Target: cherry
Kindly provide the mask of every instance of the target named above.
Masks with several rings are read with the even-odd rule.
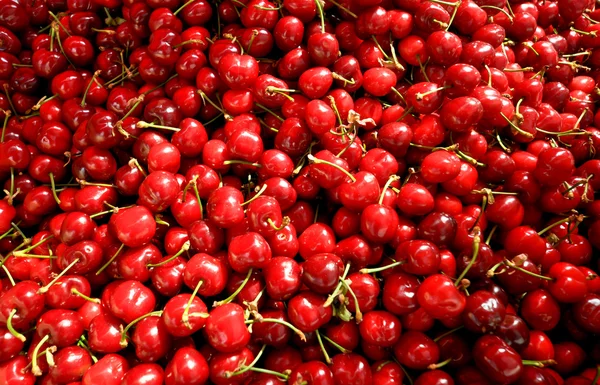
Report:
[[[520,376],[523,370],[523,365],[517,352],[512,348],[504,343],[501,339],[492,336],[491,338],[482,337],[476,343],[474,350],[476,353],[474,356],[476,364],[481,371],[495,382],[509,382],[516,381]]]
[[[246,346],[250,339],[250,334],[246,328],[243,308],[239,305],[233,303],[229,303],[218,306],[211,311],[205,325],[205,330],[209,343],[217,350],[224,353],[229,353],[239,351],[242,347]]]
[[[394,347],[394,352],[395,356],[402,365],[412,369],[423,370],[435,363],[439,360],[440,354],[439,348],[435,342],[424,334],[416,331],[406,331],[400,338],[398,342]]]
[[[291,384],[297,384],[305,382],[309,385],[323,384],[324,385],[331,385],[335,384],[333,373],[324,363],[317,361],[309,361],[301,364],[294,368],[289,376],[288,381]]]
[[[433,317],[438,319],[448,317],[458,316],[464,309],[466,305],[466,298],[458,291],[453,282],[447,277],[439,274],[435,274],[426,278],[421,284],[417,291],[418,304],[428,313]]]
[[[160,365],[151,363],[143,363],[130,368],[126,373],[122,380],[122,384],[131,385],[139,385],[143,384],[156,385],[164,383],[164,371]]]
[[[209,370],[208,365],[204,357],[196,349],[184,347],[177,351],[165,369],[165,383],[170,385],[183,384],[203,384],[208,380],[209,374]]]
[[[289,300],[288,305],[288,316],[292,324],[304,332],[312,332],[318,329],[328,323],[332,316],[332,310],[331,306],[324,306],[326,299],[323,297],[317,294],[309,292],[301,292]]]

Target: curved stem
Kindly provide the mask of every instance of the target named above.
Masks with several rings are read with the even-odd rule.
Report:
[[[311,154],[308,154],[307,157],[310,162],[317,164],[323,164],[328,165],[337,169],[342,172],[352,180],[352,182],[356,182],[356,178],[347,170],[340,166],[334,163],[324,160],[317,158]]]
[[[324,33],[325,33],[326,29],[325,28],[325,22],[323,4],[320,2],[323,0],[314,0],[316,4],[320,18],[321,22],[321,32]]]
[[[225,299],[221,301],[217,301],[213,303],[213,307],[215,307],[223,305],[232,302],[241,291],[248,282],[253,272],[253,269],[250,269],[247,273],[247,274],[244,280],[240,285],[230,296]]]
[[[347,8],[335,0],[329,0],[329,2],[339,8],[352,17],[356,19],[358,16]]]
[[[439,363],[432,364],[427,367],[430,370],[434,370],[443,367],[452,361],[452,358],[449,358]]]
[[[267,218],[267,221],[270,226],[276,231],[280,231],[286,227],[288,224],[289,226],[290,221],[289,217],[285,216],[287,217],[283,217],[282,222],[283,223],[279,226],[277,226],[271,218]]]
[[[515,262],[508,260],[504,262],[507,266],[523,273],[544,280],[551,281],[555,280],[553,278],[541,275],[527,270],[517,265]]]
[[[344,271],[341,277],[340,276],[340,281],[334,290],[328,297],[326,301],[322,306],[327,307],[331,305],[335,299],[341,292],[342,284],[343,286],[342,281],[345,280],[347,275],[348,275],[350,268],[350,263],[347,263]]]
[[[383,201],[385,197],[385,194],[391,183],[400,179],[400,177],[396,175],[391,175],[388,179],[381,192],[378,202],[379,205],[382,205]]]
[[[151,268],[163,266],[163,265],[167,264],[172,261],[178,257],[183,253],[189,250],[191,245],[190,241],[188,239],[182,246],[179,251],[172,256],[165,260],[155,264],[148,264],[147,267]]]
[[[74,260],[64,269],[51,281],[46,285],[38,290],[38,293],[46,293],[52,285],[53,285],[63,276],[76,264],[81,260],[78,258]]]
[[[193,301],[197,294],[201,286],[203,285],[204,281],[200,280],[197,284],[188,301],[182,315],[182,321],[187,328],[192,329],[192,327],[190,323],[189,322],[189,310],[191,306]]]
[[[15,286],[16,284],[16,283],[10,272],[7,267],[3,265],[4,260],[2,260],[0,264],[0,265],[4,271],[12,286]]]
[[[322,336],[322,338],[337,349],[342,353],[349,353],[352,351],[347,349],[346,349],[331,339],[325,335]]]
[[[34,374],[34,376],[40,376],[44,373],[40,370],[38,363],[37,365],[37,357],[39,353],[40,348],[47,342],[50,337],[49,335],[45,335],[39,342],[35,347],[32,354],[32,374]]]
[[[273,111],[265,106],[259,103],[255,103],[256,106],[262,109],[276,118],[282,122],[285,120],[286,119],[284,119]]]
[[[96,82],[97,77],[101,74],[101,70],[96,70],[98,71],[95,71],[87,86],[81,101],[80,105],[82,108],[86,106],[85,105],[86,99],[90,89],[91,89],[92,84]]]
[[[243,206],[244,206],[250,203],[256,199],[261,195],[262,195],[267,188],[267,186],[265,183],[256,194],[251,198],[241,204]]]
[[[121,244],[121,245],[119,248],[111,258],[102,266],[99,269],[95,274],[98,275],[102,273],[112,262],[116,259],[123,249],[125,245],[123,244]]]
[[[454,285],[457,287],[460,285],[463,279],[474,264],[477,258],[479,252],[480,246],[480,231],[478,227],[474,229],[473,250],[472,257],[469,263],[460,275],[455,281]]]
[[[366,274],[370,274],[379,272],[387,270],[406,263],[404,262],[406,261],[396,261],[388,265],[375,268],[364,268],[359,271],[361,273]]]
[[[58,196],[56,192],[56,187],[53,173],[49,173],[48,175],[50,180],[51,188],[53,197],[57,204],[60,205],[61,203],[61,201]]]
[[[325,360],[327,364],[331,364],[331,359],[328,354],[326,349],[324,346],[319,330],[316,330],[315,332],[318,342],[319,345],[324,356]]]
[[[535,136],[534,135],[528,132],[523,130],[518,126],[510,119],[503,113],[501,111],[500,114],[509,124],[512,128],[520,134],[528,138],[532,138]]]
[[[189,0],[179,8],[173,12],[173,15],[177,15],[180,12],[186,7],[195,1],[197,0]]]
[[[557,226],[561,225],[561,224],[569,222],[572,218],[571,217],[568,217],[564,218],[551,224],[540,231],[538,233],[540,236]]]
[[[12,324],[12,320],[15,315],[16,315],[17,311],[16,307],[15,309],[11,310],[11,311],[6,321],[6,326],[8,330],[11,334],[22,342],[26,342],[26,337],[22,334],[15,330]]]
[[[259,352],[251,363],[247,366],[242,364],[240,369],[237,370],[233,372],[227,372],[225,376],[227,378],[228,378],[242,374],[248,371],[256,365],[260,359],[263,354],[266,347],[266,345],[263,345]]]
[[[458,327],[450,330],[446,332],[435,338],[434,337],[434,342],[437,342],[443,338],[465,327],[462,325]]]
[[[92,298],[82,293],[77,289],[76,288],[72,288],[71,290],[71,294],[73,294],[90,302],[97,303],[95,304],[100,304],[101,302],[102,301],[98,298]]]
[[[362,320],[362,313],[360,309],[358,300],[354,292],[346,280],[342,280],[342,284],[348,292],[349,292],[353,299],[355,304],[355,318],[357,323],[360,323]]]
[[[162,309],[161,311],[156,311],[145,314],[141,316],[134,320],[125,327],[121,333],[121,335],[120,346],[123,348],[127,347],[128,343],[127,342],[127,333],[131,327],[146,318],[154,316],[160,317],[163,313]]]
[[[267,322],[280,324],[286,326],[296,333],[302,341],[306,341],[306,337],[304,333],[289,322],[280,319],[274,318],[261,318],[263,317],[252,320],[246,321],[246,323],[251,324],[258,322]]]

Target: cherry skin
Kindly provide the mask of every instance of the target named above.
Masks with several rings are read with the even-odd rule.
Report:
[[[209,370],[208,365],[204,357],[196,349],[183,347],[177,351],[165,369],[165,383],[170,385],[187,384],[191,384],[198,385],[203,384],[208,380],[209,374]]]
[[[212,310],[208,319],[206,320],[205,329],[209,343],[217,350],[224,353],[229,353],[239,351],[242,347],[246,346],[250,339],[250,334],[246,328],[243,308],[239,305],[232,303],[219,306]]]
[[[450,279],[442,275],[436,274],[428,277],[422,282],[417,292],[418,303],[425,309],[425,311],[435,318],[441,318],[457,316],[464,310],[466,303],[464,296],[458,290]]]
[[[439,361],[440,353],[439,348],[434,341],[421,332],[412,331],[408,331],[401,336],[398,342],[394,347],[394,354],[400,363],[412,369],[422,370],[426,369],[429,365],[434,364]]]

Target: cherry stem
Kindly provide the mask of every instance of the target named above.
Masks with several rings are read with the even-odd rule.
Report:
[[[458,0],[455,4],[453,11],[453,12],[449,21],[447,24],[446,31],[448,31],[454,20],[457,13],[458,9],[462,2],[461,0]]]
[[[12,286],[15,286],[16,284],[16,283],[10,272],[6,266],[4,266],[4,262],[5,260],[3,259],[0,264],[0,265],[4,271]]]
[[[159,267],[169,263],[178,257],[182,254],[190,249],[190,242],[188,239],[182,246],[179,251],[167,259],[158,263],[154,264],[148,264],[147,267],[152,268]]]
[[[225,299],[220,301],[216,301],[213,303],[213,307],[217,307],[232,302],[241,291],[248,282],[252,275],[253,271],[253,269],[249,269],[246,276],[244,280],[239,286],[230,296]]]
[[[119,248],[111,258],[102,266],[100,268],[95,274],[98,275],[102,273],[117,257],[121,252],[123,249],[125,245],[123,244],[121,244],[121,245]]]
[[[232,159],[234,160],[227,160],[222,163],[225,165],[238,164],[242,164],[254,167],[260,168],[263,166],[259,163],[254,163],[246,161],[240,160],[236,160]]]
[[[386,60],[390,60],[390,57],[381,46],[376,37],[377,36],[372,36],[372,39],[376,45],[379,50]],[[382,64],[380,60],[380,64],[384,65]]]
[[[64,269],[51,281],[45,286],[40,288],[38,291],[38,293],[42,294],[47,292],[51,286],[52,286],[63,276],[76,264],[80,261],[79,258],[78,258],[74,260]]]
[[[256,365],[260,359],[264,352],[266,348],[266,344],[265,346],[264,344],[252,362],[247,366],[243,364],[235,371],[233,372],[227,372],[225,375],[226,378],[228,378],[242,374],[248,371]]]
[[[136,108],[144,101],[144,94],[140,95],[134,99],[131,100],[135,100],[135,103],[133,105],[127,112],[119,121],[120,122],[122,122],[131,115]]]
[[[316,4],[320,16],[321,24],[321,32],[324,33],[326,32],[325,23],[324,13],[323,4],[320,2],[323,0],[314,0]]]
[[[338,120],[338,124],[341,126],[343,123],[343,121],[340,114],[334,97],[330,95],[326,97],[329,100],[331,108],[332,108]]]
[[[543,368],[547,366],[554,365],[556,364],[556,361],[552,359],[548,360],[537,360],[539,361],[531,360],[522,360],[523,365],[528,366],[534,366],[539,368]]]
[[[442,86],[444,87],[439,87],[425,92],[423,93],[417,93],[415,96],[417,100],[422,100],[424,97],[437,92],[440,91],[450,88],[449,86]]]
[[[32,359],[32,374],[34,374],[34,376],[40,376],[43,374],[39,367],[37,363],[37,357],[39,353],[40,348],[47,342],[50,337],[51,336],[47,334],[41,339],[35,347],[32,354],[33,358]]]
[[[255,103],[256,106],[260,108],[269,113],[282,122],[285,120],[280,116],[265,106],[259,103]],[[293,101],[294,101],[293,97],[292,100]]]
[[[56,24],[58,24],[68,36],[71,36],[71,34],[62,23],[60,20],[53,12],[49,11],[48,10],[48,14],[55,20]]]
[[[485,8],[492,9],[493,9],[506,15],[510,22],[512,23],[513,19],[513,17],[505,10],[499,7],[498,7],[491,5],[481,5],[480,8],[487,9]]]
[[[385,194],[390,185],[395,181],[397,181],[401,178],[399,176],[395,175],[391,175],[386,182],[386,183],[383,188],[379,198],[378,203],[381,206],[385,197]]]
[[[210,104],[216,109],[222,113],[225,114],[225,112],[222,107],[218,105],[214,102],[210,98],[205,92],[201,90],[197,90],[197,92],[200,96],[203,102],[204,103],[208,102]]]
[[[101,74],[101,70],[96,70],[98,71],[95,71],[88,85],[87,86],[82,98],[80,105],[83,108],[85,106],[86,98],[91,88],[92,84],[96,82],[97,77]]]
[[[317,158],[311,154],[308,154],[307,157],[310,162],[317,164],[323,164],[328,165],[337,169],[342,172],[351,179],[352,182],[356,182],[356,178],[348,171],[342,167],[334,163],[324,160]]]
[[[276,231],[280,231],[284,229],[290,222],[290,218],[286,216],[282,218],[282,224],[279,226],[278,227],[275,223],[271,218],[267,218],[267,221],[270,226]]]
[[[247,205],[256,199],[264,193],[265,190],[266,192],[267,186],[266,184],[263,184],[258,192],[252,197],[241,204],[241,206],[243,206]]]
[[[4,110],[4,113],[5,115],[2,130],[1,134],[0,135],[0,143],[2,143],[4,142],[5,134],[7,126],[8,121],[10,116],[11,116],[11,112],[8,110]]]
[[[379,272],[394,268],[403,264],[405,264],[405,261],[396,261],[392,263],[385,266],[383,266],[375,268],[364,268],[359,271],[361,273],[366,274],[370,274]]]
[[[12,320],[16,313],[17,313],[17,309],[12,309],[6,321],[6,326],[8,330],[11,334],[22,342],[26,342],[26,337],[22,334],[15,330],[12,324]]]
[[[528,132],[523,130],[510,119],[502,112],[500,112],[500,115],[508,122],[510,126],[514,129],[520,134],[528,138],[532,138],[535,136],[534,135]]]
[[[203,285],[204,281],[202,280],[201,279],[195,287],[187,303],[183,313],[182,316],[182,321],[184,324],[188,329],[192,329],[192,325],[189,322],[189,310],[201,286]],[[206,314],[199,313],[197,314],[205,318],[209,316]],[[196,316],[196,313],[192,314]]]
[[[51,188],[53,197],[57,204],[60,205],[61,203],[61,201],[58,196],[56,192],[56,189],[54,177],[53,173],[49,173],[48,175],[50,180]]]
[[[339,283],[338,284],[334,290],[328,297],[326,301],[323,305],[323,307],[327,307],[331,305],[335,299],[341,292],[342,286],[343,286],[342,282],[345,280],[347,275],[348,275],[350,268],[350,263],[347,263],[344,271],[342,275],[339,279]]]
[[[329,2],[339,8],[352,17],[356,19],[358,16],[347,8],[341,4],[334,0],[329,0]]]
[[[337,349],[342,353],[346,354],[351,352],[351,350],[349,350],[343,347],[325,335],[320,336],[326,341]]]
[[[244,321],[247,325],[248,324],[252,325],[254,323],[259,322],[267,322],[280,324],[286,326],[296,333],[302,341],[306,341],[306,337],[304,333],[293,325],[287,321],[276,318],[263,318],[259,314],[259,317],[253,320]]]
[[[485,243],[489,245],[492,238],[495,232],[498,228],[498,225],[494,225],[490,231],[490,232],[487,237],[485,241]]]
[[[435,370],[445,366],[452,361],[452,358],[449,358],[439,363],[432,364],[427,367],[430,370]]]
[[[195,1],[197,0],[190,0],[188,1],[175,11],[174,10],[173,15],[176,15],[186,7]]]
[[[28,247],[21,251],[24,253],[27,253],[37,247],[41,245],[54,238],[54,235],[49,235],[49,236],[41,240],[35,244]]]
[[[259,373],[270,374],[275,376],[284,380],[286,380],[290,377],[288,375],[274,371],[262,368],[253,367],[248,370],[253,371]]]
[[[276,93],[281,95],[288,99],[289,101],[293,102],[295,101],[293,97],[287,94],[286,92],[290,92],[293,93],[298,91],[291,89],[284,89],[271,86],[266,87],[266,92],[270,94],[274,94]],[[317,1],[319,0],[314,0]]]
[[[344,77],[340,75],[335,72],[332,72],[332,75],[333,79],[339,80],[344,82],[344,87],[349,84],[352,85],[356,84],[356,82],[354,78],[352,78],[349,80]]]
[[[597,365],[596,374],[592,382],[592,385],[597,385],[599,380],[600,380],[600,365]]]
[[[121,333],[121,336],[120,345],[122,348],[126,348],[128,344],[127,341],[127,333],[132,326],[133,326],[144,319],[150,317],[155,316],[159,317],[162,316],[163,311],[162,310],[160,311],[154,311],[143,315],[134,320],[125,327]]]
[[[325,347],[324,346],[319,330],[316,330],[315,332],[319,345],[324,356],[325,360],[327,364],[331,364],[331,359]]]
[[[342,284],[347,291],[348,292],[349,292],[352,297],[354,301],[355,307],[355,315],[356,323],[360,323],[362,320],[362,313],[360,309],[358,300],[354,292],[347,281],[345,280],[341,280]]]
[[[454,333],[459,330],[460,330],[465,327],[462,325],[458,327],[457,327],[446,332],[433,339],[434,342],[437,342],[443,338]]]
[[[529,72],[534,70],[534,68],[532,67],[523,67],[525,68],[505,69],[504,68],[503,72]]]
[[[568,222],[572,220],[572,217],[570,216],[565,218],[564,218],[555,222],[538,232],[538,235],[542,235],[555,227]]]
[[[56,259],[57,257],[53,255],[41,255],[33,254],[23,253],[19,251],[12,252],[14,257],[23,258],[28,258],[47,259]]]
[[[98,304],[102,303],[101,302],[101,300],[97,298],[92,298],[82,293],[77,289],[76,288],[72,288],[71,290],[71,294],[75,295],[86,300],[87,301]]]
[[[457,287],[461,285],[463,279],[472,267],[476,261],[479,252],[480,246],[480,230],[478,226],[473,229],[474,233],[473,244],[473,250],[472,257],[469,263],[459,276],[455,281],[454,285]]]
[[[47,348],[42,352],[38,353],[38,354],[35,359],[36,360],[44,356],[46,356],[47,361],[49,361],[49,366],[53,366],[55,365],[50,365],[50,363],[54,364],[54,359],[53,361],[52,353],[54,353],[58,350],[56,346],[51,346]],[[33,360],[28,363],[28,365],[22,370],[27,370],[28,368],[32,366]]]
[[[518,265],[515,261],[506,260],[505,263],[507,266],[523,273],[543,280],[551,281],[555,280],[553,278],[538,274],[527,270]],[[517,257],[513,258],[518,260],[517,261],[520,259],[518,255]],[[522,257],[526,258],[525,256]]]
[[[561,57],[566,58],[572,57],[585,56],[591,55],[591,51],[582,51],[584,52],[580,52],[571,54],[567,54],[561,55]]]

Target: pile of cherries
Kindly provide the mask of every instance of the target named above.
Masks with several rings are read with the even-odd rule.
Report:
[[[278,385],[600,385],[600,203],[595,194],[600,185],[600,12],[590,0],[0,0],[0,361],[0,385]]]

